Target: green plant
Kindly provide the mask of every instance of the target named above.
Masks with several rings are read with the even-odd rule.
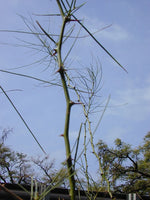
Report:
[[[94,63],[89,63],[89,67],[77,68],[71,71],[71,65],[67,66],[67,61],[74,46],[79,37],[80,29],[82,29],[88,33],[91,38],[95,41],[97,45],[101,48],[115,61],[122,69],[126,71],[122,65],[110,54],[94,36],[84,25],[82,20],[77,19],[75,14],[84,4],[78,6],[76,0],[56,0],[56,2],[60,12],[56,13],[49,14],[49,17],[54,16],[57,18],[61,18],[61,23],[60,30],[58,30],[58,33],[50,33],[44,29],[40,22],[36,20],[36,23],[31,22],[22,16],[22,18],[25,24],[28,28],[29,32],[16,31],[16,33],[28,34],[29,33],[34,36],[40,41],[40,45],[32,44],[34,48],[42,47],[43,51],[47,53],[47,55],[54,64],[54,70],[58,67],[55,74],[57,79],[59,73],[59,81],[52,82],[35,77],[24,74],[8,71],[1,69],[0,71],[14,75],[32,79],[45,83],[61,87],[64,93],[66,104],[66,110],[64,126],[64,131],[62,135],[61,135],[64,139],[65,146],[66,152],[66,156],[67,176],[69,181],[70,195],[71,199],[74,200],[75,198],[75,191],[76,183],[77,171],[75,167],[81,157],[81,156],[84,151],[86,165],[85,172],[88,184],[88,193],[89,191],[90,179],[88,170],[88,166],[86,154],[87,145],[90,143],[92,148],[93,153],[99,161],[99,165],[101,172],[102,176],[105,178],[101,168],[101,164],[98,156],[95,150],[93,139],[95,133],[103,115],[106,109],[109,99],[108,100],[100,118],[94,130],[92,130],[91,123],[91,116],[95,110],[100,106],[98,102],[100,89],[101,89],[100,85],[102,76],[102,69],[97,59]],[[72,146],[70,145],[69,132],[72,107],[76,105],[81,106],[84,115],[84,119],[80,127],[79,134],[77,138],[76,143],[74,147],[75,151],[75,155],[73,158],[72,151]],[[26,122],[8,95],[5,91],[1,85],[0,87],[2,91],[13,107],[23,122],[26,127],[38,144],[45,154],[45,151],[40,143],[36,138]],[[84,149],[78,157],[78,151],[80,136],[82,129],[84,123],[85,138],[84,143]],[[80,26],[79,31],[76,31],[75,26],[77,24]],[[85,140],[88,132],[90,136],[90,140]],[[64,53],[63,49],[67,49],[67,53]],[[75,38],[73,42],[70,41],[71,38]],[[77,36],[71,36],[74,32]],[[70,47],[67,47],[69,43]],[[109,182],[108,184],[108,190],[109,188]],[[109,192],[111,196],[111,192],[109,191]]]

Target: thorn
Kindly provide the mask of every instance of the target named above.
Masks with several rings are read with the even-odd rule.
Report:
[[[73,105],[82,105],[83,103],[79,101],[75,102],[71,101],[70,102],[71,107]]]
[[[61,75],[61,73],[67,71],[66,68],[65,70],[63,66],[58,67],[60,68],[54,73],[58,73],[58,71]]]
[[[57,73],[61,73],[63,71],[63,67],[62,66],[60,67],[59,68],[56,72]]]
[[[75,22],[80,22],[82,20],[75,19],[71,19],[71,17],[66,17],[66,22],[72,22],[70,21]]]
[[[70,107],[71,106],[77,103],[74,103],[76,102],[70,101],[69,105],[70,103]]]
[[[53,49],[52,57],[53,55],[54,57],[57,53],[57,49]]]
[[[64,137],[64,134],[62,134],[58,136],[63,137]]]

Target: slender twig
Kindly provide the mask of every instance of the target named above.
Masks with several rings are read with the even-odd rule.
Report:
[[[5,70],[0,69],[0,72],[2,72],[14,75],[23,77],[31,79],[44,83],[51,84],[49,85],[61,86],[61,85],[56,83],[52,83],[52,82],[37,78],[38,77],[29,76],[31,75],[22,74],[18,73]]]
[[[92,38],[107,54],[122,68],[126,73],[128,73],[126,69],[118,62],[106,48],[99,42],[87,28],[73,15],[72,14],[73,17],[83,28]]]
[[[87,182],[87,189],[88,193],[90,189],[89,177],[88,166],[87,153],[87,149],[86,142],[87,136],[86,123],[84,123],[84,152],[85,166],[85,175]]]
[[[0,32],[4,32],[17,33],[24,34],[35,35],[44,36],[45,34],[46,33],[33,32],[21,31],[17,30],[19,31],[9,30],[0,30]],[[90,34],[94,35],[99,32],[108,28],[113,25],[111,24],[106,26],[102,28],[101,28],[96,31],[95,31]],[[86,35],[84,35],[78,36],[77,39],[82,39],[83,38],[90,37],[90,35],[88,34]],[[60,35],[56,34],[49,34],[54,37],[58,37]],[[70,38],[74,38],[72,39],[76,38],[76,36],[70,36],[68,37]],[[64,38],[69,36],[66,35],[64,35]],[[7,43],[0,43],[2,44],[6,44],[7,46]]]
[[[55,40],[45,31],[38,21],[36,21],[36,22],[45,35],[55,44],[56,44]]]
[[[74,161],[74,169],[75,171],[75,167],[77,155],[79,146],[80,137],[82,129],[82,125],[84,124],[81,123],[78,135],[77,140],[76,148],[75,152]]]
[[[24,124],[25,126],[31,134],[34,139],[40,148],[44,153],[45,155],[46,153],[45,151],[37,139],[34,134],[31,130],[26,122],[18,110],[14,104],[5,91],[2,87],[1,85],[0,88],[10,103],[20,118]]]
[[[64,12],[62,8],[61,4],[59,0],[56,0],[60,11],[61,16],[64,17],[64,15],[65,17]]]

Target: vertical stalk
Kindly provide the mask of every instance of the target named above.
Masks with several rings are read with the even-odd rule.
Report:
[[[64,135],[63,133],[64,138],[66,153],[66,159],[68,172],[68,176],[70,187],[70,194],[71,200],[75,200],[75,185],[74,174],[74,170],[72,162],[70,146],[69,135],[69,126],[70,122],[71,108],[73,104],[72,103],[70,99],[67,83],[66,84],[65,71],[64,66],[62,60],[61,53],[63,38],[64,34],[65,26],[67,22],[66,17],[63,17],[63,21],[61,31],[57,48],[57,52],[58,62],[59,69],[58,71],[60,75],[63,88],[66,101],[66,113],[65,120]]]
[[[85,166],[85,174],[87,182],[87,191],[89,194],[90,186],[89,178],[88,171],[88,166],[87,153],[86,139],[86,134],[87,132],[86,127],[86,123],[85,121],[84,128],[84,133],[85,131],[84,136],[84,152]]]

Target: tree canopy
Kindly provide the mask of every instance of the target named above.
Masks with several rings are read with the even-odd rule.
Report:
[[[33,158],[23,153],[18,152],[14,151],[4,143],[8,135],[13,130],[9,129],[4,129],[1,131],[0,144],[0,183],[24,184],[31,184],[31,180],[32,178],[41,183],[52,185],[58,184],[59,181],[60,186],[64,185],[65,169],[61,168],[60,170],[54,170],[54,162],[53,160],[51,161],[48,156],[43,157],[39,156]]]
[[[150,132],[148,132],[148,133],[144,138],[142,145],[136,146],[138,147],[133,147],[129,144],[127,144],[120,139],[116,139],[114,143],[114,147],[110,147],[105,143],[101,140],[97,143],[98,152],[101,162],[105,175],[109,181],[111,186],[111,190],[115,192],[132,193],[138,192],[137,193],[145,195],[146,194],[150,194]],[[102,185],[106,185],[105,181],[102,178]]]

